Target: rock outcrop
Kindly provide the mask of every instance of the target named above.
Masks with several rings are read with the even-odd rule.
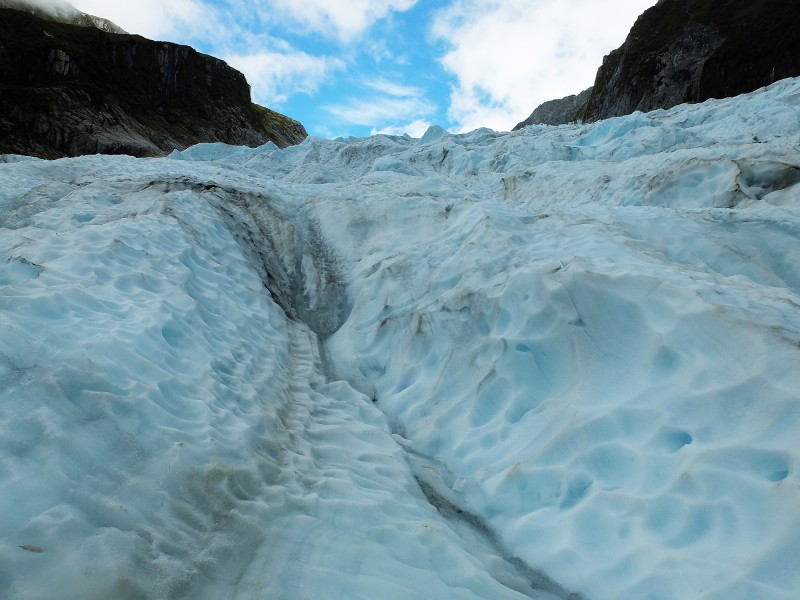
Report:
[[[732,96],[752,91],[781,79],[800,75],[800,3],[786,0],[661,0],[638,18],[623,45],[605,57],[587,101],[566,122],[577,120],[592,121],[644,111]]]
[[[752,91],[781,79],[800,75],[800,4],[783,0],[661,0],[639,17],[622,46],[608,55],[598,71],[592,95],[578,117],[590,121],[660,108],[667,108],[686,102],[701,102],[711,98],[728,97]]]
[[[539,124],[552,125],[559,125],[575,121],[577,115],[589,99],[593,88],[590,87],[579,94],[567,96],[557,100],[552,100],[545,102],[537,107],[529,117],[515,126],[512,130],[517,130],[529,125]]]
[[[99,153],[157,156],[201,142],[222,142],[239,145],[257,146],[270,141],[281,147],[301,142],[308,135],[300,123],[251,102],[249,85],[243,75],[220,60],[197,52],[190,47],[105,31],[96,26],[77,26],[16,9],[0,8],[0,152],[51,158]]]

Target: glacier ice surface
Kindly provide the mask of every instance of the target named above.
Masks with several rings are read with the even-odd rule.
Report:
[[[204,144],[159,160],[96,156],[54,161],[0,159],[0,588],[10,599],[69,598],[455,598],[797,600],[800,577],[800,80],[786,80],[747,96],[579,125],[453,135],[434,127],[421,138],[312,139],[285,150]]]

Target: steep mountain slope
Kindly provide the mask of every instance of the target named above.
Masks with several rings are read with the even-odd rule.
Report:
[[[593,92],[579,117],[591,121],[628,114],[636,110],[647,111],[659,108],[667,108],[686,102],[701,102],[710,98],[723,98],[751,91],[783,78],[800,75],[800,4],[783,0],[661,0],[657,5],[649,9],[637,20],[624,44],[605,58],[597,74]]]
[[[220,60],[199,53],[189,47],[103,31],[95,27],[77,26],[39,17],[26,11],[0,8],[0,153],[16,153],[48,158],[98,153],[156,156],[203,141],[256,146],[271,141],[281,147],[298,143],[307,136],[304,127],[293,120],[250,102],[250,89],[243,75]]]
[[[701,102],[711,98],[722,98],[752,91],[781,79],[800,75],[800,3],[783,0],[661,0],[638,18],[623,45],[604,58],[590,95],[568,122],[578,119],[589,122],[632,113],[672,107],[685,102]],[[516,126],[526,126],[527,120]]]

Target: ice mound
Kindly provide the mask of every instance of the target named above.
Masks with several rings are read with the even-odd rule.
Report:
[[[800,578],[800,80],[788,80],[748,96],[576,126],[532,127],[506,135],[482,129],[460,137],[432,127],[420,140],[393,136],[331,140],[313,139],[284,150],[203,144],[161,160],[106,157],[0,163],[0,587],[9,598],[457,598],[797,600]]]

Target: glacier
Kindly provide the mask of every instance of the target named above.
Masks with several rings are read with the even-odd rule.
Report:
[[[54,161],[0,156],[0,596],[12,599],[190,598],[371,599],[797,600],[800,585],[800,79],[789,79],[745,96],[585,124],[454,135],[434,126],[421,138],[313,139],[285,150],[205,144],[159,159],[91,156]]]

